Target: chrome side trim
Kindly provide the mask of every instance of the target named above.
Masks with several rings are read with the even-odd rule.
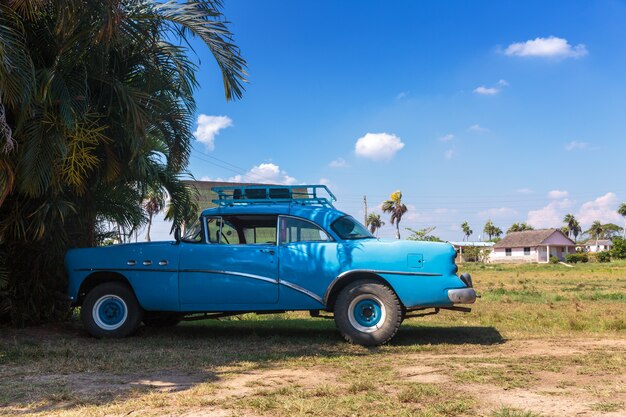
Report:
[[[82,268],[74,269],[74,271],[81,272],[118,272],[122,271],[126,272],[130,271],[135,272],[178,272],[178,269],[148,268],[139,267],[137,268]]]
[[[337,278],[340,279],[344,276],[353,273],[368,273],[383,274],[395,275],[418,276],[442,276],[442,274],[436,273],[417,272],[397,271],[380,270],[362,269],[352,270],[346,271],[340,274]]]
[[[312,298],[317,301],[321,304],[323,305],[325,304],[322,299],[316,294],[306,289],[288,281],[282,280],[280,280],[280,284],[299,292],[300,292]]]
[[[442,274],[436,273],[418,272],[396,271],[381,270],[365,269],[357,269],[345,271],[337,276],[329,285],[323,299],[325,306],[327,303],[332,289],[337,282],[346,276],[350,274],[357,273],[366,273],[381,274],[394,275],[417,276],[442,276]]]
[[[278,284],[278,279],[271,278],[257,275],[244,273],[240,272],[220,270],[191,269],[181,269],[180,271],[181,273],[185,272],[190,273],[210,273],[217,274],[239,276],[259,280],[271,283]]]

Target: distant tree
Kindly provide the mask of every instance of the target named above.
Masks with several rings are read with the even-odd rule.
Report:
[[[626,259],[626,239],[621,237],[615,237],[612,242],[613,244],[611,250],[611,258],[616,259]]]
[[[624,239],[626,239],[626,201],[625,203],[621,203],[617,211],[618,213],[619,214],[624,217],[625,225],[624,224],[623,235]]]
[[[598,244],[598,240],[602,238],[603,236],[604,231],[603,226],[600,221],[596,220],[597,221],[594,221],[590,228],[585,233],[589,234],[591,239],[595,239],[596,243],[596,245]]]
[[[582,233],[582,229],[578,221],[576,220],[573,221],[572,225],[570,230],[568,226],[568,228],[571,232],[574,237],[574,242],[577,242],[577,237]]]
[[[569,237],[574,236],[575,241],[577,239],[576,238],[580,232],[580,226],[574,215],[570,213],[564,216],[563,221],[564,222],[567,229],[567,233],[564,233]]]
[[[391,194],[390,199],[383,202],[382,209],[384,213],[388,213],[391,215],[390,218],[391,224],[396,226],[396,238],[401,239],[399,225],[403,215],[408,211],[407,207],[402,202],[402,193],[398,190]]]
[[[495,226],[491,219],[489,219],[486,223],[483,230],[484,233],[489,236],[489,237],[490,242],[495,236],[495,238],[499,238],[503,233],[503,232],[499,227]]]
[[[436,236],[430,234],[437,228],[434,226],[416,230],[411,228],[406,228],[406,230],[410,231],[411,235],[406,240],[421,241],[441,242],[442,240]]]
[[[534,228],[526,223],[513,223],[509,228],[506,233],[515,232],[531,230],[534,230]]]
[[[470,227],[467,221],[465,221],[461,226],[461,228],[464,234],[464,240],[468,240],[471,235],[473,234],[473,230]]]
[[[163,190],[152,188],[148,190],[143,206],[147,216],[147,222],[146,241],[150,242],[151,240],[150,234],[153,217],[156,213],[157,214],[163,210],[165,206],[165,195]]]
[[[612,223],[607,223],[602,225],[603,231],[602,236],[606,239],[610,239],[621,234],[623,231],[622,227]]]
[[[367,218],[367,225],[369,229],[372,234],[378,234],[378,230],[386,223],[382,220],[380,215],[376,213],[370,213]]]
[[[560,229],[561,232],[565,235],[569,237],[569,228],[566,226],[562,226]]]

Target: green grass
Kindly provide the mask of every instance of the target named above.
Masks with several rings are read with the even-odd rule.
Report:
[[[141,328],[137,335],[123,340],[98,340],[87,336],[78,321],[22,330],[0,329],[0,414],[81,416],[100,415],[148,415],[179,414],[201,407],[219,410],[227,415],[316,416],[380,415],[385,416],[427,416],[490,415],[494,417],[537,417],[538,413],[485,404],[479,394],[463,391],[467,385],[505,390],[538,390],[545,385],[546,374],[554,376],[553,386],[574,401],[576,390],[587,389],[589,377],[595,381],[588,407],[602,413],[621,408],[623,404],[605,399],[617,389],[609,383],[626,371],[625,352],[610,345],[592,344],[599,340],[623,340],[626,335],[624,305],[626,290],[626,263],[576,265],[573,269],[558,265],[461,265],[461,271],[472,273],[477,290],[482,296],[469,314],[443,311],[438,315],[406,320],[390,345],[371,349],[344,343],[331,320],[309,318],[304,312],[281,315],[246,315],[219,321],[188,322],[171,329]],[[590,346],[580,344],[570,352],[533,354],[523,350],[526,344],[552,343],[556,346],[579,340],[590,340]],[[520,345],[510,350],[511,343]]]

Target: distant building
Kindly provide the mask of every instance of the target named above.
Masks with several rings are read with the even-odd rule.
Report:
[[[490,256],[491,262],[511,262],[515,263],[530,262],[547,263],[552,256],[564,262],[567,253],[575,253],[576,244],[558,229],[540,229],[525,231],[508,233],[502,240],[496,243]]]
[[[586,252],[594,253],[599,252],[611,250],[612,246],[612,241],[605,239],[593,240],[595,239],[589,239],[588,241],[581,245],[583,250]]]
[[[458,241],[454,242],[450,241],[449,243],[454,247],[458,255],[457,260],[459,262],[473,261],[477,261],[480,259],[466,259],[464,252],[467,248],[480,248],[478,254],[477,254],[479,258],[486,257],[491,250],[494,245],[494,242],[482,242],[478,241],[474,242],[470,241]]]

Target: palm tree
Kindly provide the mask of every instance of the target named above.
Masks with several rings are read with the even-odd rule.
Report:
[[[578,223],[573,214],[569,214],[565,215],[563,219],[563,224],[564,222],[566,226],[568,230],[567,236],[572,236],[575,228],[575,225]]]
[[[619,214],[624,217],[625,224],[624,227],[623,236],[626,240],[626,201],[625,203],[621,203],[617,211],[618,213]]]
[[[578,236],[582,231],[582,229],[578,221],[576,220],[574,220],[570,229],[570,226],[568,226],[568,231],[569,229],[574,237],[574,242],[577,242],[577,238]]]
[[[397,191],[391,194],[390,199],[383,202],[382,208],[383,212],[391,214],[390,220],[392,225],[396,224],[396,238],[399,239],[401,238],[399,228],[399,224],[401,220],[403,215],[408,211],[407,207],[401,202],[402,196],[401,191]]]
[[[604,232],[604,228],[600,221],[596,220],[597,221],[594,221],[589,230],[585,231],[590,235],[590,237],[596,241],[596,247],[598,244],[598,240],[602,238]]]
[[[26,0],[18,2],[0,1],[0,251],[6,254],[0,268],[8,271],[6,291],[0,290],[0,322],[10,320],[20,324],[44,320],[47,314],[56,314],[51,293],[65,286],[62,258],[68,246],[92,246],[97,240],[103,224],[109,222],[134,231],[148,220],[141,205],[150,189],[165,189],[171,198],[165,214],[176,227],[197,211],[193,191],[185,182],[193,138],[192,130],[196,108],[192,93],[198,85],[195,63],[190,60],[186,46],[197,36],[209,49],[220,67],[226,99],[241,98],[245,78],[245,64],[219,9],[220,1],[167,2],[122,0],[118,2],[70,0],[61,2]]]
[[[491,240],[493,235],[495,226],[491,219],[489,219],[486,223],[483,230],[484,234],[488,235],[489,239],[490,240]]]
[[[165,205],[165,197],[162,190],[150,189],[145,198],[144,205],[144,209],[148,217],[147,222],[146,241],[150,242],[151,240],[150,234],[153,216],[158,213],[162,211]]]
[[[386,223],[381,219],[381,217],[379,214],[375,213],[370,213],[367,218],[367,226],[369,226],[369,229],[372,234],[376,234],[377,237],[378,230]]]
[[[467,240],[473,234],[473,230],[470,227],[467,221],[466,220],[463,224],[462,222],[461,228],[464,234],[464,240]]]
[[[509,228],[506,233],[515,232],[531,230],[535,230],[532,226],[527,224],[528,223],[522,222],[524,223],[513,223]]]

